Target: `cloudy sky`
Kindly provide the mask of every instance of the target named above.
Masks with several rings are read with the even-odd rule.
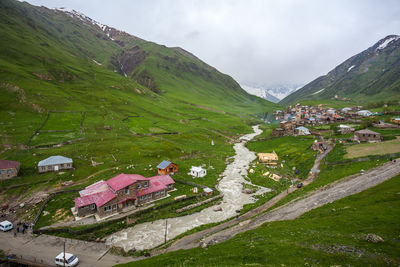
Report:
[[[260,0],[118,0],[109,1],[89,0],[27,0],[31,4],[49,7],[67,7],[79,11],[100,22],[145,39],[169,46],[179,46],[191,52],[207,63],[232,76],[240,83],[264,84],[287,83],[306,83],[327,72],[351,56],[371,46],[380,39],[390,34],[400,34],[400,1],[396,0]]]

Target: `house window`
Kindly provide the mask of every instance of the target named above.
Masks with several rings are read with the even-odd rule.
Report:
[[[161,191],[160,194],[163,195],[164,195],[165,191]]]
[[[66,164],[68,168],[69,167],[72,166],[70,164]]]
[[[166,186],[168,187],[166,188],[171,189],[172,188],[172,184],[170,184]]]
[[[64,168],[64,164],[60,164],[60,167],[63,168]]]
[[[155,196],[159,196],[160,195],[160,191],[156,191],[158,192],[155,192]]]
[[[175,172],[177,168],[176,169],[176,165],[174,168]]]
[[[126,187],[125,190],[125,194],[128,195],[129,193],[129,187]]]
[[[52,168],[52,166],[48,166],[48,170],[51,170]]]
[[[91,204],[90,206],[91,210],[95,210],[96,207],[95,204]]]
[[[8,174],[11,174],[12,172],[11,168],[10,170],[9,168],[7,171]]]
[[[117,204],[113,204],[113,210],[117,210]]]
[[[148,187],[148,181],[145,181],[144,183],[144,187]]]
[[[111,205],[107,206],[104,207],[104,212],[108,212],[111,211]]]
[[[45,167],[43,166],[40,168],[43,170],[45,170]]]
[[[5,173],[5,170],[1,170],[1,172],[0,173],[3,174]]]
[[[141,188],[141,184],[139,182],[137,185],[137,188]]]
[[[144,196],[140,196],[140,200],[144,200]]]
[[[152,199],[152,194],[148,194],[147,197],[148,199]]]

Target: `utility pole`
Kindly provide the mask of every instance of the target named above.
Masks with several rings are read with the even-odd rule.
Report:
[[[167,218],[166,220],[165,229],[165,233],[164,244],[166,244],[167,240],[167,224],[168,226],[167,222]]]

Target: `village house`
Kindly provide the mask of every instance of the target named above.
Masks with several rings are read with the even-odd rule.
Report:
[[[303,126],[299,126],[301,127],[298,127],[295,129],[295,133],[298,135],[309,135],[311,134],[308,128],[307,128]]]
[[[160,175],[173,175],[178,172],[178,165],[169,161],[163,160],[157,167],[159,176]]]
[[[341,111],[343,113],[348,113],[352,111],[352,108],[348,107],[344,107],[346,108],[342,108]]]
[[[326,150],[327,148],[326,144],[323,142],[321,142],[316,141],[312,144],[311,148],[313,149],[311,150],[318,151],[322,152]]]
[[[345,125],[341,125],[337,126],[339,127],[339,133],[344,134],[349,134],[354,132],[355,130],[355,129],[349,126]]]
[[[87,187],[79,192],[80,196],[74,199],[75,205],[75,214],[80,217],[94,214],[101,218],[117,213],[129,206],[137,206],[147,202],[167,196],[167,192],[174,189],[174,180],[168,175],[163,175],[146,178],[137,174],[120,174],[106,181],[100,181]]]
[[[206,169],[204,169],[201,167],[192,166],[190,170],[190,175],[194,177],[192,178],[198,178],[203,177],[207,174]]]
[[[363,129],[365,130],[360,130],[355,132],[355,134],[354,139],[359,141],[362,142],[380,142],[382,139],[381,134],[370,130],[368,129]]]
[[[393,118],[392,117],[391,122],[396,124],[400,124],[400,118]]]
[[[38,169],[39,173],[42,173],[52,171],[57,171],[71,169],[73,168],[73,160],[70,158],[65,157],[61,156],[52,156],[48,158],[43,160],[38,163]]]
[[[364,117],[368,117],[374,114],[371,114],[373,113],[367,110],[361,110],[357,112],[357,114]]]
[[[259,161],[260,163],[264,163],[272,165],[276,165],[279,159],[274,150],[273,153],[258,153]]]
[[[16,161],[2,160],[0,160],[0,180],[3,180],[15,177],[17,176],[20,168],[20,163]]]

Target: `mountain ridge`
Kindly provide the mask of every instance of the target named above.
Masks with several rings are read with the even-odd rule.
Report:
[[[347,59],[325,75],[319,77],[304,86],[278,103],[286,105],[307,99],[329,99],[333,98],[337,95],[339,99],[342,98],[352,99],[357,98],[358,101],[365,102],[378,99],[382,100],[393,96],[400,100],[400,36],[396,35],[388,35],[367,49]]]

